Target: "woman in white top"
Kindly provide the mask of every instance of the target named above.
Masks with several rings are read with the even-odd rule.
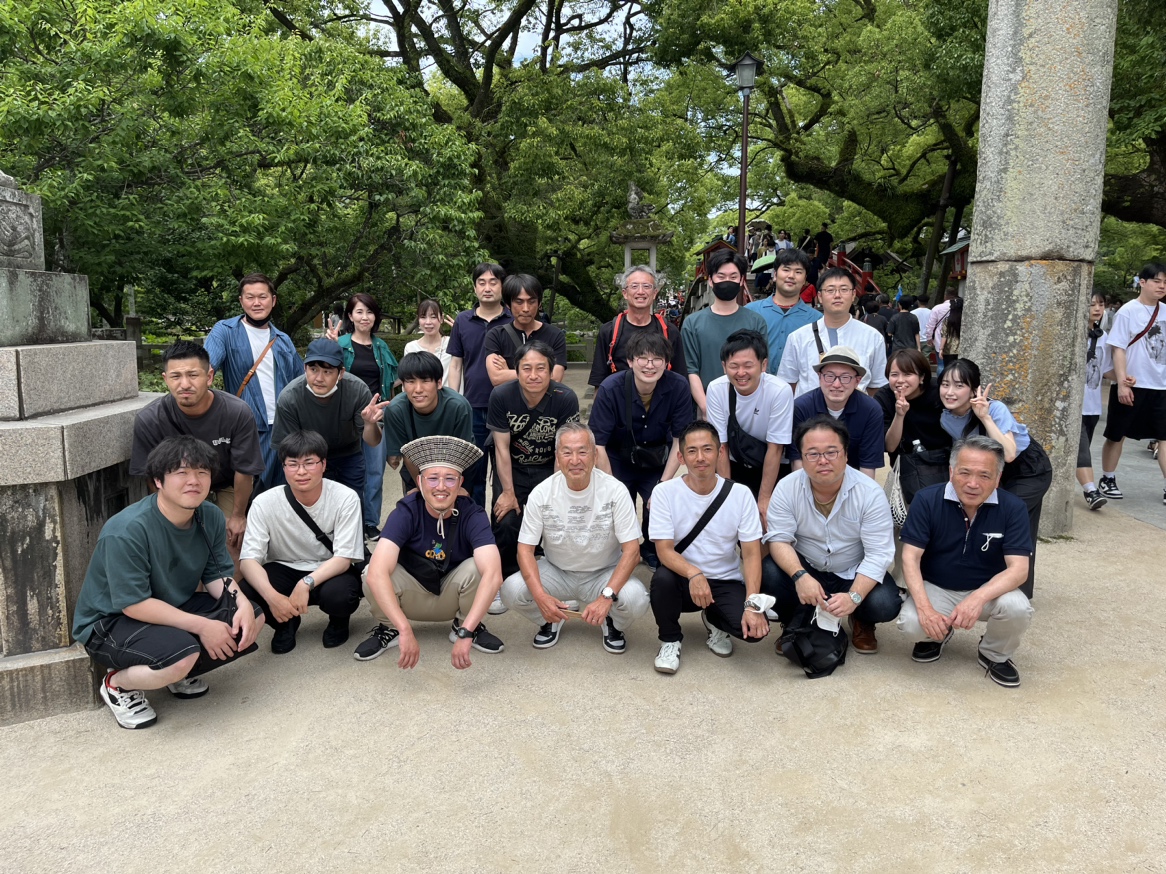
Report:
[[[417,311],[418,324],[422,332],[422,338],[408,342],[404,348],[404,354],[423,351],[430,352],[438,357],[443,367],[442,385],[447,384],[451,357],[447,350],[449,338],[440,332],[444,317],[440,303],[434,299],[425,299],[418,304]]]
[[[1108,502],[1095,485],[1090,446],[1092,437],[1102,411],[1101,381],[1104,374],[1111,369],[1108,359],[1106,340],[1107,335],[1100,325],[1105,313],[1105,295],[1099,291],[1094,291],[1091,297],[1086,338],[1086,366],[1081,433],[1077,460],[1076,477],[1083,489],[1085,502],[1090,510],[1096,510]]]

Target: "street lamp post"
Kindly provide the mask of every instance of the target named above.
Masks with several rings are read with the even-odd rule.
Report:
[[[741,149],[740,191],[739,195],[737,244],[738,252],[744,254],[746,250],[746,206],[747,184],[749,106],[750,94],[755,84],[757,72],[761,66],[761,61],[747,52],[734,64],[738,91],[743,95],[743,116]]]

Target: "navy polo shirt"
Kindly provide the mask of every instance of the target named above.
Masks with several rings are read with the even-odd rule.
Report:
[[[856,469],[866,468],[877,470],[883,466],[885,442],[882,409],[880,404],[860,389],[856,389],[850,396],[839,418],[849,430],[851,438],[848,450],[848,465]],[[820,387],[796,398],[794,403],[793,428],[795,432],[800,423],[816,416],[829,414],[824,395]],[[785,450],[790,461],[801,458],[798,448],[792,443]]]
[[[969,522],[952,485],[948,482],[927,487],[917,492],[909,508],[908,516],[900,535],[901,542],[923,549],[921,571],[924,580],[944,589],[956,591],[976,590],[1006,568],[1006,555],[1031,555],[1032,549],[1027,508],[1021,499],[1002,489],[995,490]]]
[[[669,443],[681,434],[692,421],[692,398],[688,380],[677,371],[665,371],[655,386],[647,411],[633,385],[632,412],[632,426],[636,443],[642,445]],[[616,451],[625,445],[629,428],[626,416],[625,379],[634,379],[633,371],[627,370],[608,376],[596,391],[588,423],[595,435],[597,445]]]
[[[450,356],[462,359],[462,393],[474,409],[487,409],[493,386],[486,371],[484,345],[485,335],[489,329],[513,321],[510,311],[503,309],[502,314],[489,322],[478,315],[478,311],[475,307],[458,314],[454,321],[447,350]]]

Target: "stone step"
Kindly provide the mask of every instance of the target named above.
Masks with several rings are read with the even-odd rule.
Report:
[[[27,346],[0,347],[0,421],[30,420],[52,414],[132,399],[139,395],[135,343],[128,341],[88,341],[79,343],[56,343]]]

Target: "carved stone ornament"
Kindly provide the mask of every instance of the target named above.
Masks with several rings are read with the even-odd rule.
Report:
[[[628,205],[628,213],[630,218],[634,220],[647,219],[656,209],[655,205],[643,203],[643,191],[633,182],[629,182]]]

